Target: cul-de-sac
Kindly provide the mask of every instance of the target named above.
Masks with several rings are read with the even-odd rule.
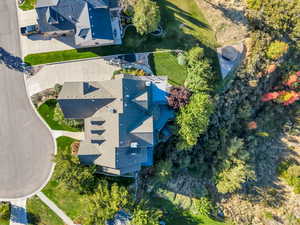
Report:
[[[0,225],[300,225],[300,0],[0,0]]]

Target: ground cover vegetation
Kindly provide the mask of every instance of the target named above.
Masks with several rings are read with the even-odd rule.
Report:
[[[64,222],[47,206],[36,196],[27,199],[26,207],[28,223],[30,225],[41,225],[45,224],[50,225],[64,225]]]
[[[181,112],[188,113],[183,109],[193,103],[192,98],[199,93],[213,98],[214,105],[207,128],[195,135],[199,130],[194,124],[197,119],[191,119],[184,124],[184,128],[189,126],[193,128],[183,129],[188,151],[179,151],[178,144],[183,142],[180,138],[180,121],[178,125],[179,129],[174,129],[175,134],[168,143],[159,145],[155,156],[157,161],[156,166],[150,170],[145,170],[141,177],[147,185],[144,189],[158,195],[158,188],[164,188],[170,193],[181,194],[184,199],[200,199],[204,197],[210,200],[213,206],[220,210],[209,210],[209,216],[219,219],[226,217],[238,224],[274,224],[277,217],[284,224],[299,224],[299,216],[297,210],[292,208],[289,204],[296,204],[293,197],[289,197],[276,183],[280,179],[291,186],[293,191],[297,194],[299,178],[298,170],[299,160],[285,168],[280,174],[276,169],[279,162],[287,155],[291,156],[294,149],[289,149],[287,145],[281,138],[288,133],[293,133],[293,137],[299,133],[299,80],[298,76],[300,56],[299,47],[299,1],[249,1],[246,11],[250,30],[246,46],[248,50],[246,59],[235,74],[235,78],[225,90],[213,94],[214,86],[205,86],[209,81],[205,75],[210,74],[201,70],[210,71],[204,64],[207,59],[201,56],[200,50],[193,50],[200,55],[202,65],[189,66],[189,57],[179,60],[187,63],[188,72],[185,87],[193,92],[188,104],[180,108],[177,119],[181,120]],[[176,196],[169,199],[172,203],[176,200]],[[207,203],[203,202],[198,203],[204,207]],[[268,212],[270,216],[264,216],[264,212]],[[201,77],[201,81],[193,82]],[[191,130],[192,135],[186,134]],[[197,87],[197,83],[204,84]],[[201,115],[195,113],[195,117]],[[166,193],[163,198],[167,198]]]
[[[23,3],[22,2],[19,6],[20,9],[25,11],[28,10],[32,10],[34,9],[36,4],[36,0],[24,0]]]
[[[47,123],[50,127],[51,129],[56,130],[63,130],[76,132],[77,131],[82,131],[83,127],[83,120],[79,120],[65,119],[62,112],[56,99],[50,99],[38,107],[38,112]]]
[[[214,36],[206,21],[198,7],[195,1],[163,0],[155,1],[160,10],[160,24],[164,32],[162,36],[157,37],[150,34],[144,35],[139,35],[134,27],[129,27],[126,31],[122,46],[106,46],[93,48],[81,49],[35,54],[29,55],[25,57],[25,62],[32,65],[61,61],[94,57],[99,56],[118,54],[136,52],[149,52],[161,50],[175,50],[180,49],[185,50],[189,49],[197,44],[201,44],[205,49],[209,56],[217,66],[218,62],[214,49],[216,45]],[[154,20],[151,17],[147,17],[148,20]]]
[[[9,225],[10,217],[10,204],[7,202],[0,202],[0,224],[3,225],[1,224],[5,225]]]
[[[158,52],[156,53],[151,53],[149,57],[151,68],[154,74],[159,76],[168,76],[168,81],[170,84],[179,86],[184,84],[187,74],[187,70],[186,65],[180,65],[178,62],[177,57],[177,53],[173,52]]]

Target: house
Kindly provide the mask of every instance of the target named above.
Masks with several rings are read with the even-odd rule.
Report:
[[[120,13],[119,0],[37,0],[36,12],[38,17],[37,20],[40,32],[44,35],[49,37],[70,36],[74,38],[73,42],[76,47],[82,47],[97,46],[121,44],[121,36]]]
[[[89,165],[96,164],[102,168],[102,172],[115,175],[125,175],[132,174],[140,170],[142,166],[151,166],[153,163],[153,153],[154,147],[159,141],[159,133],[165,126],[169,119],[173,117],[173,111],[168,107],[167,100],[167,90],[169,86],[167,82],[167,77],[153,76],[143,76],[139,77],[130,75],[123,75],[116,79],[98,82],[65,82],[58,98],[58,101],[65,117],[69,119],[84,119],[85,135],[85,140],[80,143],[78,155],[81,163]]]

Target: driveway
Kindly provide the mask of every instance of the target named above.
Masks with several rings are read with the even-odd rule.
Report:
[[[81,81],[99,81],[108,80],[112,78],[114,71],[120,69],[119,67],[113,65],[109,65],[104,59],[100,58],[94,59],[89,59],[67,62],[44,65],[40,71],[36,74],[28,79],[27,78],[27,83],[28,91],[31,96],[46,89],[53,88],[57,84],[61,84],[61,86],[64,82]]]
[[[8,200],[22,198],[29,196],[35,193],[45,186],[52,173],[53,165],[52,158],[55,151],[55,142],[48,128],[35,111],[28,97],[24,80],[24,74],[18,71],[9,68],[4,64],[0,64],[0,161],[0,200]],[[16,1],[12,0],[0,0],[0,46],[12,55],[20,57],[21,53],[19,34],[19,29],[17,16]]]
[[[22,58],[29,54],[54,51],[65,50],[74,49],[74,47],[72,39],[68,37],[63,37],[61,38],[65,41],[62,42],[61,40],[53,38],[49,39],[46,38],[41,35],[37,34],[38,35],[31,35],[30,37],[22,36],[22,34],[20,38],[21,40],[22,54]],[[19,26],[22,27],[30,25],[37,24],[37,15],[35,10],[21,11],[23,10],[18,9]]]

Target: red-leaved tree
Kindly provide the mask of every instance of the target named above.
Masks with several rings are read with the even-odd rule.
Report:
[[[188,104],[190,96],[191,96],[191,92],[187,89],[183,87],[172,87],[170,91],[170,94],[168,98],[168,103],[170,107],[176,110]]]
[[[277,89],[284,89],[286,90],[275,91],[267,93],[262,96],[261,101],[265,102],[273,100],[286,106],[292,104],[300,99],[300,89],[299,91],[300,85],[300,71],[297,72],[293,73],[292,73],[288,75],[284,81],[283,81],[281,86],[277,86],[273,89],[279,90]]]

